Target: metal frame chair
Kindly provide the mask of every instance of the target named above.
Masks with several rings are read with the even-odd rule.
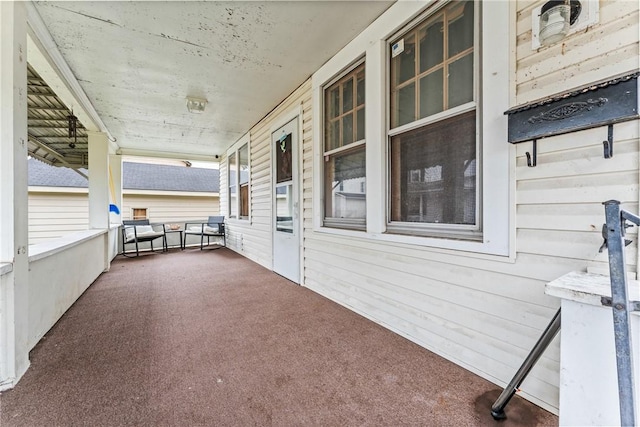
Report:
[[[132,252],[126,252],[126,244],[135,244],[135,256],[139,256],[139,243],[144,242],[150,242],[152,252],[156,252],[153,247],[153,241],[160,238],[162,239],[162,252],[167,251],[167,245],[164,224],[151,224],[148,220],[123,220],[122,233],[123,244],[122,249],[122,256],[131,257]],[[162,231],[158,231],[158,227],[162,227]]]
[[[209,216],[207,222],[185,223],[183,247],[186,247],[187,235],[200,236],[200,249],[204,249],[204,239],[207,238],[207,246],[210,246],[210,237],[222,237],[222,245],[218,243],[219,247],[226,247],[226,240],[224,216]]]

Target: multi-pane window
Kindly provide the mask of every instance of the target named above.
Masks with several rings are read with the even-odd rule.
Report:
[[[229,205],[229,218],[234,218],[245,219],[249,217],[249,180],[250,176],[249,157],[249,146],[248,143],[231,150],[228,154],[228,183]]]
[[[237,152],[234,152],[229,155],[228,160],[228,171],[229,193],[229,218],[237,218],[238,212],[238,179],[237,174],[238,170],[237,163]]]
[[[248,145],[244,144],[238,151],[239,167],[238,174],[238,178],[240,194],[240,199],[239,214],[241,218],[247,218],[249,215],[249,154]]]
[[[324,161],[324,225],[332,227],[355,228],[364,229],[366,216],[365,129],[365,71],[363,63],[324,89],[324,147],[323,151]]]
[[[132,218],[133,220],[137,220],[148,219],[147,212],[147,208],[132,208]]]
[[[475,91],[474,87],[475,23],[474,1],[455,1],[448,4],[430,16],[413,29],[392,41],[390,48],[391,59],[390,106],[391,129],[390,133],[390,230],[402,232],[401,223],[441,224],[477,228],[478,218],[476,205],[478,181],[476,170],[477,141]]]

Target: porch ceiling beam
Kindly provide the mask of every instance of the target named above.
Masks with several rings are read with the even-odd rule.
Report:
[[[31,152],[30,155],[31,157],[43,162],[52,166],[56,166],[52,164],[51,158],[45,157],[47,155],[42,155],[36,152]],[[83,165],[78,165],[70,166],[68,167],[86,179],[88,179],[86,175],[81,170],[80,172],[79,168],[87,168],[87,164],[81,164]]]
[[[38,135],[35,137],[40,138],[55,139],[64,138],[64,139],[69,141],[72,139],[65,135]],[[85,138],[88,136],[84,135],[78,135],[77,139],[78,138]]]
[[[68,130],[68,126],[59,126],[41,125],[31,125],[27,127],[30,129],[57,129]],[[86,130],[84,128],[80,127],[77,128],[78,131],[82,130]]]
[[[73,149],[70,148],[68,144],[47,144],[47,146],[53,150],[59,151],[61,152],[64,150],[72,150],[76,151],[83,150],[81,151],[87,150],[89,144],[85,143],[81,143],[79,142],[75,144],[77,146]]]
[[[30,152],[29,155],[34,158],[43,162],[47,164],[51,164],[51,160],[48,158],[44,156],[37,152]]]
[[[82,176],[88,179],[88,177],[83,173],[77,170],[76,166],[70,164],[64,156],[51,148],[44,143],[40,141],[35,137],[30,134],[28,137],[30,141],[48,153],[57,160],[64,165],[74,170]]]
[[[55,93],[51,92],[41,92],[33,91],[29,91],[28,90],[27,95],[41,96],[46,97],[50,97],[58,99],[58,97]]]
[[[69,122],[65,119],[51,118],[37,117],[29,116],[28,119],[30,121],[41,121],[54,122],[67,123]]]
[[[53,126],[41,125],[37,125],[35,126],[29,126],[29,129],[69,129],[65,126]]]
[[[40,111],[59,111],[70,112],[70,110],[66,108],[54,107],[33,107],[29,106],[28,108],[29,110]]]
[[[168,151],[159,151],[147,150],[133,149],[121,148],[116,151],[116,154],[123,155],[131,156],[152,157],[160,158],[183,159],[187,158],[190,160],[197,160],[213,162],[217,162],[213,155],[193,154],[185,155],[185,153],[172,152]]]

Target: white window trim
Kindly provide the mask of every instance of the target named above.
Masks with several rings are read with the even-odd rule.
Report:
[[[366,98],[367,94],[366,90],[367,74],[366,63],[364,55],[362,55],[339,72],[329,81],[322,85],[321,92],[321,105],[322,129],[320,129],[320,137],[322,141],[320,146],[321,156],[323,160],[320,164],[322,178],[320,182],[321,204],[322,214],[321,228],[338,228],[362,233],[366,225],[366,219],[351,219],[327,217],[325,214],[325,184],[324,175],[325,169],[324,160],[324,156],[331,155],[342,152],[346,152],[354,148],[364,145],[366,151],[366,142],[367,138],[366,130],[367,126],[366,109]],[[364,63],[365,81],[365,138],[337,148],[325,152],[324,147],[325,105],[324,101],[325,97],[325,90],[351,73]],[[316,182],[314,180],[314,188]]]
[[[227,220],[233,222],[252,223],[251,194],[251,143],[250,132],[248,132],[235,142],[226,152],[226,159],[227,169],[226,167],[227,179],[225,191],[227,198],[227,204],[226,208],[227,212]],[[240,188],[239,173],[240,169],[239,158],[239,151],[246,143],[248,150],[248,159],[249,175],[247,184],[249,189],[249,215],[241,217],[240,215]],[[230,210],[231,196],[229,186],[229,177],[230,171],[229,156],[236,153],[237,171],[236,183],[238,196],[236,201],[237,205],[236,210],[238,216],[234,218],[231,217]]]
[[[397,2],[315,73],[312,78],[314,158],[313,183],[313,230],[317,232],[371,239],[390,243],[425,246],[441,252],[462,251],[485,258],[487,254],[492,259],[513,261],[515,254],[515,183],[515,166],[513,149],[507,141],[507,120],[503,113],[510,107],[512,88],[510,78],[514,73],[514,34],[515,10],[511,2],[482,2],[481,28],[504,28],[506,31],[485,31],[481,34],[479,47],[482,78],[477,113],[478,120],[482,120],[482,145],[477,157],[483,171],[492,171],[480,177],[482,238],[477,241],[390,234],[386,233],[387,199],[387,150],[388,96],[387,51],[389,38],[405,29],[434,2]],[[367,233],[323,227],[322,188],[322,123],[323,87],[339,73],[365,54],[366,95],[365,116],[365,133],[367,140]],[[491,52],[483,59],[484,52]]]

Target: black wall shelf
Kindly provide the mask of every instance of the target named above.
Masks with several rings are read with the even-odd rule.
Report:
[[[603,142],[604,158],[611,158],[613,154],[613,124],[640,118],[638,109],[639,103],[638,77],[640,72],[635,72],[623,76],[589,85],[534,102],[513,108],[505,112],[508,117],[508,142],[514,144],[530,141],[534,141],[533,156],[527,152],[527,164],[532,167],[536,166],[537,142],[540,139],[608,125],[607,140]]]

